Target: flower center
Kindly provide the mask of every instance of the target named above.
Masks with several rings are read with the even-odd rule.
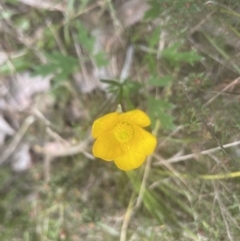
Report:
[[[116,139],[120,142],[127,142],[131,140],[133,136],[133,129],[132,125],[129,124],[125,122],[119,122],[114,128],[113,132]]]

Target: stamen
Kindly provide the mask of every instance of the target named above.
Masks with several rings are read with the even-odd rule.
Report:
[[[114,128],[114,135],[116,139],[120,142],[127,142],[131,140],[133,136],[133,129],[132,125],[126,122],[119,122]]]

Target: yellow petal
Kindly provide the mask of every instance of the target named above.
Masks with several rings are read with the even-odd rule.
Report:
[[[123,113],[119,115],[119,119],[120,121],[124,121],[129,122],[138,126],[143,127],[149,126],[151,123],[150,118],[142,111],[137,109],[135,110],[129,111],[125,113]]]
[[[119,113],[115,112],[114,113],[110,113],[100,118],[95,121],[94,121],[92,129],[92,135],[95,139],[103,133],[107,131],[109,131],[114,128],[115,125],[117,124],[118,120]]]
[[[113,160],[118,168],[125,171],[129,171],[130,170],[135,169],[142,165],[146,157],[146,156],[139,154],[130,150],[123,155]]]
[[[143,129],[137,126],[133,126],[134,130],[133,138],[128,143],[124,144],[128,146],[126,148],[143,155],[149,155],[153,153],[155,149],[157,144],[157,140],[155,136]]]
[[[124,149],[121,144],[117,141],[112,132],[113,131],[108,131],[103,133],[98,137],[93,146],[93,155],[96,157],[98,157],[105,160],[110,161],[124,154]]]

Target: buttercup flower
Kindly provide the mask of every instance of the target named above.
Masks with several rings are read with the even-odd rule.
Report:
[[[137,168],[142,165],[147,156],[154,152],[157,142],[156,137],[142,128],[148,126],[152,123],[149,118],[143,111],[137,109],[123,113],[116,112],[110,113],[96,120],[93,125],[92,130],[92,135],[96,140],[93,147],[93,155],[107,161],[114,161],[118,168],[126,171],[131,170]]]

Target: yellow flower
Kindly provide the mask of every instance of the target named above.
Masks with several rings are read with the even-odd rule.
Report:
[[[93,147],[93,155],[107,161],[114,161],[118,168],[126,171],[131,170],[137,168],[142,165],[147,156],[154,152],[157,142],[156,137],[142,128],[148,126],[152,123],[149,118],[145,113],[140,110],[135,110],[129,111],[124,113],[120,113],[116,112],[110,113],[96,120],[93,125],[92,131],[92,135],[96,140]]]

